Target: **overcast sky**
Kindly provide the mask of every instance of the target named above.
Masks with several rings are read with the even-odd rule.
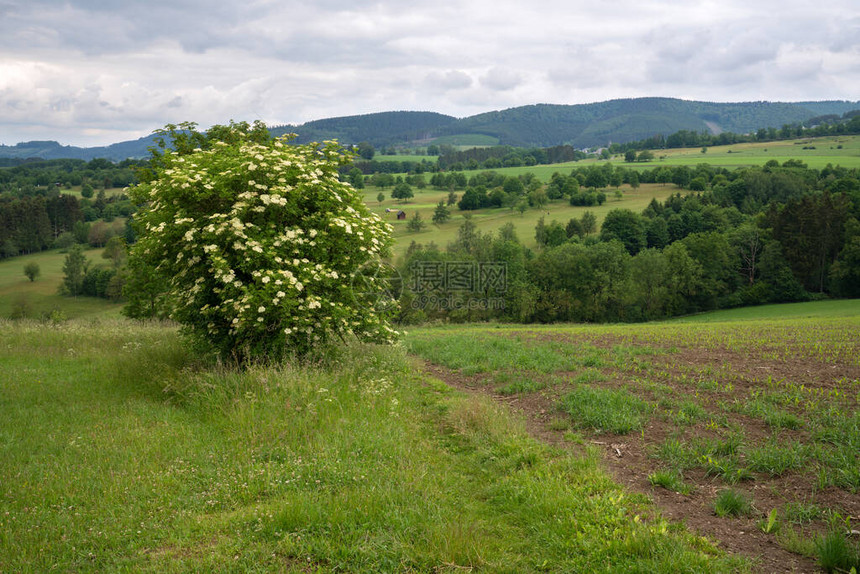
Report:
[[[297,123],[328,117],[394,110],[434,111],[459,117],[533,103],[575,104],[623,97],[664,96],[713,101],[860,99],[860,4],[855,0],[726,0],[698,2],[693,0],[589,0],[414,0],[367,2],[357,0],[0,0],[0,144],[47,138],[74,145],[101,145],[144,136],[168,122],[194,121],[204,127],[229,121],[262,119],[270,125]]]

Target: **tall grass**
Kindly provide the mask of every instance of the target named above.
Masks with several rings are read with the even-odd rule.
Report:
[[[2,322],[0,331],[0,571],[179,572],[191,571],[376,572],[415,571],[559,572],[632,570],[662,572],[735,571],[744,563],[723,556],[703,540],[652,518],[646,500],[629,496],[601,471],[596,454],[581,457],[540,445],[527,436],[522,423],[488,400],[464,397],[416,374],[400,347],[347,347],[315,364],[288,363],[239,371],[193,355],[171,326],[103,321],[48,325]]]
[[[624,390],[618,389],[609,389],[580,385],[562,398],[559,404],[559,408],[570,415],[577,426],[590,428],[599,432],[607,432],[617,434],[625,434],[642,428],[650,408],[648,404],[638,397]]]

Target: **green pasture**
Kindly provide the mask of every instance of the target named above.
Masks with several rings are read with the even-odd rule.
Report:
[[[801,160],[811,168],[820,169],[830,164],[851,168],[860,168],[860,135],[839,136],[767,142],[760,142],[708,147],[706,153],[702,153],[702,147],[659,150],[652,150],[656,159],[649,162],[624,162],[623,155],[615,155],[608,161],[617,166],[642,170],[665,166],[686,165],[692,167],[704,163],[729,169],[763,165],[773,159],[781,164],[792,159]],[[607,160],[588,159],[558,164],[497,168],[492,170],[510,177],[532,172],[540,181],[547,182],[555,172],[568,174],[573,168],[606,163]]]
[[[483,134],[458,134],[454,135],[442,136],[432,140],[432,143],[438,145],[451,145],[461,149],[467,149],[475,147],[485,147],[499,145],[499,140],[497,137]]]
[[[407,202],[390,199],[391,188],[383,190],[371,187],[363,190],[365,202],[371,210],[379,215],[394,227],[395,246],[395,256],[402,256],[412,241],[426,244],[434,241],[442,249],[456,239],[458,227],[462,226],[464,214],[470,213],[479,230],[485,233],[494,233],[507,223],[513,223],[519,239],[527,246],[535,247],[535,227],[541,216],[548,225],[553,219],[564,225],[572,218],[580,218],[585,211],[592,211],[597,218],[598,226],[609,211],[616,208],[626,208],[640,213],[655,197],[659,202],[678,191],[675,185],[645,184],[634,190],[626,185],[621,188],[623,195],[619,200],[614,195],[614,190],[608,190],[606,202],[601,206],[571,206],[567,200],[550,201],[543,209],[530,208],[521,215],[519,211],[506,208],[482,209],[471,212],[460,211],[456,205],[448,206],[452,218],[447,222],[438,226],[431,222],[438,201],[447,201],[448,192],[429,188],[422,190],[413,187],[415,196]],[[421,232],[408,231],[407,223],[417,210],[426,225]],[[396,213],[402,209],[406,214],[406,220],[397,220]],[[387,197],[381,204],[375,198],[381,190]],[[463,196],[460,190],[458,198]]]
[[[19,316],[34,318],[48,316],[55,311],[68,318],[88,316],[108,316],[117,315],[122,305],[111,303],[105,299],[89,297],[68,297],[59,295],[58,290],[64,278],[63,267],[66,254],[60,250],[52,250],[38,253],[0,260],[0,317]],[[91,265],[101,265],[106,262],[101,256],[103,249],[88,249],[85,254]],[[39,265],[40,273],[33,283],[24,274],[24,267],[32,261]]]
[[[706,153],[701,152],[702,148],[688,148],[665,150],[655,150],[655,156],[665,158],[641,165],[687,165],[692,166],[704,163],[727,168],[745,167],[753,165],[764,165],[767,161],[776,160],[781,164],[790,159],[800,160],[811,168],[820,169],[829,164],[852,168],[860,168],[860,136],[837,136],[833,137],[814,138],[769,142],[736,144],[732,145],[708,147]],[[624,164],[636,166],[640,164]]]
[[[722,310],[671,319],[667,321],[677,323],[700,323],[767,320],[775,321],[809,318],[853,318],[860,317],[860,300],[854,299],[841,299],[810,302],[777,304],[745,307]]]
[[[435,164],[437,160],[438,156],[422,155],[414,155],[392,154],[392,155],[376,153],[373,158],[373,161],[383,162],[387,161],[410,162],[418,162],[427,161]],[[360,157],[355,160],[361,161]]]

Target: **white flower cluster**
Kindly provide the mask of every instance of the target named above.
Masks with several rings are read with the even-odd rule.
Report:
[[[135,198],[150,202],[138,215],[145,232],[134,250],[171,280],[176,319],[198,333],[202,333],[220,347],[245,345],[263,349],[291,348],[305,351],[316,343],[349,334],[380,340],[392,340],[397,334],[380,315],[356,305],[347,280],[364,262],[385,254],[390,245],[391,227],[364,206],[358,193],[336,176],[343,152],[333,144],[297,146],[276,139],[268,143],[218,144],[182,157],[168,150],[163,157],[165,165],[156,181],[131,190]]]

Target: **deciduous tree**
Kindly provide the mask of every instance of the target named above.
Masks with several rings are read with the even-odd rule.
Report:
[[[40,267],[37,262],[31,261],[24,266],[24,273],[27,278],[33,283],[40,274]]]

